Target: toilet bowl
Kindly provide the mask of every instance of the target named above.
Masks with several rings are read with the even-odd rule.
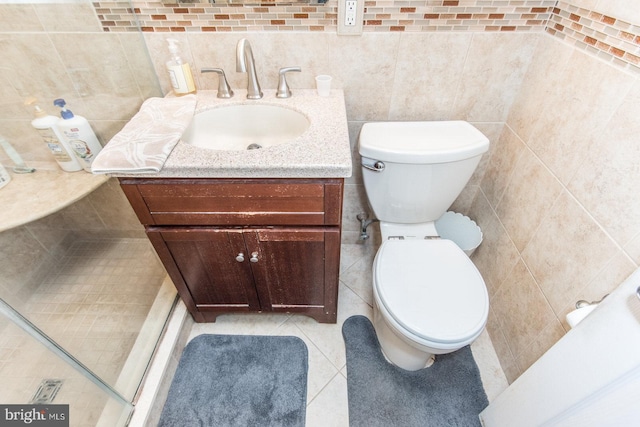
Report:
[[[363,125],[359,138],[359,152],[361,156],[363,180],[369,203],[380,224],[382,242],[373,265],[374,326],[384,354],[391,363],[408,370],[417,370],[430,365],[434,355],[453,352],[473,342],[483,330],[488,316],[488,294],[482,277],[468,256],[452,241],[439,238],[434,224],[448,209],[466,185],[489,146],[489,140],[471,124],[461,121],[436,122],[371,122]]]
[[[473,263],[454,242],[444,239],[415,240],[388,240],[381,245],[375,259],[373,269],[374,325],[384,355],[393,364],[407,370],[417,370],[429,366],[435,355],[453,352],[471,343],[481,334],[487,322],[489,303],[485,283]]]

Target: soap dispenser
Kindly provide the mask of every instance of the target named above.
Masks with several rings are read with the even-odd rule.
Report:
[[[190,66],[189,64],[183,61],[179,53],[178,40],[170,38],[167,40],[168,44],[168,48],[171,54],[171,59],[166,64],[170,80],[175,94],[180,95],[191,93],[195,93],[196,90]]]
[[[36,129],[53,156],[55,160],[62,170],[69,172],[79,171],[83,169],[71,148],[62,136],[57,132],[56,125],[59,119],[53,115],[49,115],[36,104],[37,98],[26,98],[25,105],[33,106],[35,118],[31,122],[32,127]]]
[[[57,129],[72,149],[82,165],[85,171],[91,172],[91,165],[97,154],[101,151],[102,147],[90,125],[87,119],[79,115],[74,115],[72,111],[68,110],[64,99],[55,99],[54,104],[62,109],[60,113],[62,118],[57,120]]]

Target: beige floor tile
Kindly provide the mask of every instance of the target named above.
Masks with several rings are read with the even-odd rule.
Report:
[[[340,269],[341,274],[347,271],[355,264],[359,262],[362,258],[373,259],[377,250],[378,245],[371,239],[364,241],[360,241],[357,243],[343,243],[341,246]],[[371,225],[370,228],[374,228]]]
[[[331,363],[311,340],[291,321],[287,321],[274,331],[277,335],[290,336],[297,336],[305,342],[308,350],[308,365],[309,363],[307,390],[307,403],[311,402],[327,385],[331,381],[338,371],[336,367]]]
[[[331,381],[307,407],[306,422],[306,427],[325,427],[329,426],[334,427],[349,427],[348,413],[347,382],[345,377],[338,372]]]
[[[339,291],[339,296],[338,319],[336,324],[320,324],[310,318],[302,316],[298,316],[292,319],[295,323],[303,332],[320,350],[333,364],[336,368],[341,369],[346,363],[345,348],[342,336],[342,325],[347,318],[354,315],[364,315],[370,318],[372,317],[372,307],[365,303],[362,299],[346,286],[341,284]]]
[[[291,314],[227,314],[218,316],[215,322],[209,323],[195,323],[192,328],[190,335],[189,340],[193,339],[195,336],[203,334],[220,334],[243,335],[274,335],[274,331],[290,318]]]
[[[371,306],[373,305],[372,276],[372,269],[374,254],[363,257],[347,269],[340,274],[340,280],[347,286],[365,302]]]

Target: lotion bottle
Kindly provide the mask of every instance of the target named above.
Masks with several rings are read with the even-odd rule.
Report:
[[[60,113],[62,118],[58,120],[56,128],[75,154],[85,171],[91,172],[91,165],[97,154],[101,151],[102,147],[90,125],[86,118],[75,114],[66,108],[66,103],[64,99],[55,99],[54,104],[62,109]]]
[[[194,81],[191,70],[190,65],[182,61],[177,44],[178,40],[170,38],[167,40],[169,50],[171,54],[171,59],[166,64],[170,80],[175,94],[182,95],[196,92]]]
[[[37,130],[47,147],[51,152],[55,160],[63,171],[70,172],[79,171],[83,169],[70,146],[67,143],[63,137],[58,134],[56,126],[59,119],[53,115],[49,115],[36,104],[37,100],[34,98],[28,98],[25,102],[26,105],[33,105],[35,117],[30,124]]]

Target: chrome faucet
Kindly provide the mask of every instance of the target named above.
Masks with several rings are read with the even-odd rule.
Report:
[[[300,72],[302,67],[295,66],[293,67],[287,67],[279,69],[279,82],[276,94],[276,98],[289,98],[292,94],[286,80],[286,72]]]
[[[254,59],[250,43],[247,39],[243,38],[238,42],[236,50],[236,68],[237,72],[245,72],[248,74],[247,95],[247,99],[261,99],[263,96],[257,77]]]
[[[227,80],[223,69],[219,68],[202,68],[201,73],[213,72],[217,74],[219,79],[218,84],[217,97],[227,99],[233,97],[234,93],[230,87]]]

